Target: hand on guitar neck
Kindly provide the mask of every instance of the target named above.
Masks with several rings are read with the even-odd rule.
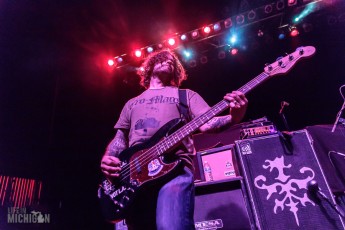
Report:
[[[248,101],[246,97],[242,92],[238,91],[232,91],[231,93],[227,93],[224,97],[225,101],[229,102],[229,109],[230,107],[229,115],[223,116],[218,116],[214,117],[207,122],[198,129],[202,132],[217,132],[226,127],[230,125],[233,125],[239,123],[243,118],[246,112]]]
[[[231,124],[236,124],[240,122],[243,118],[246,112],[246,110],[248,105],[248,101],[246,97],[242,92],[238,91],[234,91],[230,93],[227,93],[224,97],[224,99],[228,100],[230,103],[230,115],[232,116],[231,120]]]

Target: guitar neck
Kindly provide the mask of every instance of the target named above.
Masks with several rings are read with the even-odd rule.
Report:
[[[247,83],[243,86],[238,89],[237,91],[239,91],[245,94],[247,93],[269,78],[271,76],[263,71],[262,73]]]
[[[164,139],[159,142],[151,148],[154,148],[159,156],[163,154],[177,145],[185,138],[193,133],[204,124],[222,112],[229,108],[230,103],[226,100],[222,100],[215,105],[205,113],[194,119],[172,134],[168,137]],[[259,75],[246,84],[237,90],[245,94],[253,89],[269,77],[269,75],[264,72]]]

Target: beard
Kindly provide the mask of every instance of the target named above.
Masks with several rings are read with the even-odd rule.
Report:
[[[163,65],[158,68],[154,69],[153,74],[155,76],[159,78],[165,85],[170,84],[170,83],[173,78],[174,74],[174,70],[172,66],[170,65]]]

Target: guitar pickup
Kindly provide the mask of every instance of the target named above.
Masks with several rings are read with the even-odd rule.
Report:
[[[141,173],[142,172],[140,163],[138,159],[139,158],[135,158],[134,163],[135,171],[136,169],[137,173]]]

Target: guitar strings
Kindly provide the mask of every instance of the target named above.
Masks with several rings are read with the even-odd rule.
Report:
[[[154,146],[150,148],[135,159],[139,165],[148,163],[150,161],[160,155],[156,155],[155,153],[159,153],[160,149],[162,153],[168,149],[179,143],[179,141],[175,143],[174,142],[172,146],[167,140],[168,139],[163,139]],[[212,118],[207,118],[203,120],[203,117],[208,117],[216,115],[212,112],[212,111],[218,108],[217,107],[221,106],[221,103],[217,103],[214,107],[204,114],[196,118],[193,122],[197,123],[199,119],[202,124],[206,123],[209,120]],[[196,130],[199,126],[198,125],[194,127],[193,129],[192,124],[188,124],[185,126],[180,130],[177,131],[173,133],[170,137],[177,136],[176,138],[177,138],[182,135],[183,135],[183,133],[182,129],[183,129],[187,131],[184,132],[189,132],[191,133]],[[130,173],[130,168],[131,170],[130,163],[132,162],[130,162],[124,166],[121,173],[122,177],[121,181],[125,180],[129,175]],[[162,146],[162,148],[157,148],[157,146]],[[168,146],[171,145],[170,147]]]
[[[160,144],[159,141],[157,144],[146,151],[135,159],[139,165],[145,164],[149,162],[158,156],[160,156],[155,154],[155,153],[159,152],[159,151],[156,146],[160,145],[167,146],[168,144],[163,142],[167,142],[164,140],[162,140]],[[131,162],[127,163],[122,170],[121,175],[122,176],[121,181],[123,181],[129,177],[130,175],[130,171],[131,167],[130,166]],[[263,72],[257,77],[253,79],[246,84],[247,85],[251,88],[257,85],[257,80],[259,80],[259,78],[265,78],[268,76],[267,74]],[[241,87],[239,90],[239,92],[241,88],[245,89],[247,87],[243,86],[245,87]],[[173,133],[172,136],[175,135],[177,135],[177,131],[176,133]],[[261,79],[261,81],[263,80],[265,79]]]
[[[136,158],[135,160],[138,161],[138,164],[144,164],[161,155],[155,155],[155,153],[159,153],[159,151],[164,152],[171,147],[172,147],[180,142],[173,143],[173,145],[166,140],[168,139],[163,139],[154,146],[149,149],[145,152]],[[185,132],[191,132],[195,131],[196,128],[200,126],[197,125],[194,129],[192,126],[192,124],[188,124],[185,126],[180,130],[177,131],[170,136],[171,139],[174,136],[178,136],[175,138],[177,138],[182,135],[183,135],[183,133],[182,129],[186,130]],[[130,173],[130,163],[126,164],[122,170],[124,172],[120,174],[124,177],[120,180],[122,181],[128,177]],[[212,112],[211,110],[195,119],[194,122],[196,124],[197,120],[201,120],[202,123],[206,123],[208,121],[202,121],[202,117],[205,116],[210,116],[210,115],[214,116],[214,114],[212,114],[208,115],[208,113]],[[157,148],[157,146],[162,146],[161,148]],[[213,107],[216,108],[217,105]],[[171,145],[170,147],[168,146]]]
[[[166,139],[163,139],[136,158],[135,159],[139,165],[140,168],[144,163],[144,165],[151,161],[152,160],[158,157],[160,157],[159,152],[159,150],[166,148],[163,152],[170,148],[168,143],[167,143]],[[265,78],[269,77],[269,73],[263,72],[256,77],[250,81],[245,85],[238,89],[238,91],[245,93],[252,89],[264,80],[266,80]],[[128,178],[130,176],[131,170],[131,165],[132,161],[128,162],[121,170],[121,174],[120,172],[121,178],[121,182]],[[200,119],[200,117],[206,116],[206,114],[214,108],[217,108],[217,104],[207,112],[196,119]],[[179,131],[174,132],[171,136],[179,135],[182,131],[177,130]],[[271,71],[276,69],[283,68],[279,65],[278,65],[274,67],[273,66]],[[164,147],[158,150],[157,146],[159,146],[161,145]],[[188,124],[184,127],[184,128],[188,128]],[[178,142],[171,146],[172,147],[178,143]],[[298,58],[293,61],[295,61],[300,58]],[[190,128],[193,130],[192,126]],[[246,87],[249,86],[249,89]]]

